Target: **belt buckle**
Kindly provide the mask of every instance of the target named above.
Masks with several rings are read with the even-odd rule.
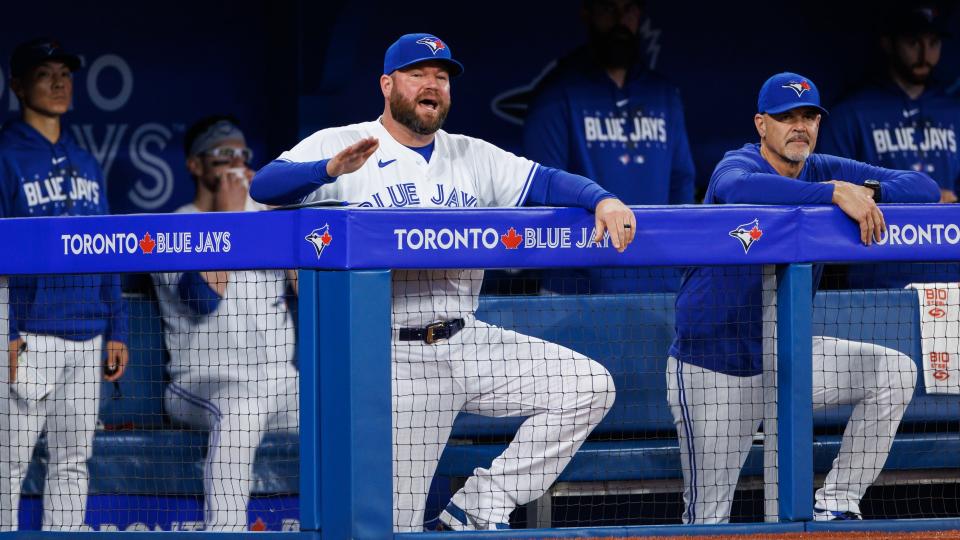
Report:
[[[426,334],[424,338],[425,343],[432,344],[443,338],[435,338],[435,331],[444,327],[444,322],[439,322],[428,325],[426,328]]]

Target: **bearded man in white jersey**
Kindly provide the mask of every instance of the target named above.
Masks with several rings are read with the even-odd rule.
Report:
[[[605,367],[565,347],[477,321],[474,316],[483,270],[394,271],[392,304],[394,528],[397,532],[422,530],[485,530],[507,528],[511,511],[545,493],[613,403],[616,390]],[[634,238],[636,218],[626,206],[591,180],[534,163],[477,139],[448,133],[440,129],[450,109],[450,80],[464,71],[445,42],[430,34],[407,34],[387,49],[379,83],[384,99],[384,115],[372,122],[320,130],[256,173],[250,195],[266,204],[286,204],[336,198],[365,207],[505,207],[529,205],[576,206],[595,212],[597,239],[608,233],[613,246],[621,253]],[[426,494],[455,417],[461,411],[496,417],[527,417],[506,450],[486,468],[478,467],[436,520],[423,524]]]
[[[171,380],[163,397],[166,410],[174,420],[209,433],[204,469],[204,519],[206,531],[242,531],[248,528],[247,508],[253,482],[253,466],[256,450],[267,432],[297,433],[299,424],[298,371],[294,365],[295,335],[293,319],[286,302],[287,285],[297,288],[293,272],[278,270],[197,271],[153,274],[164,324],[164,335],[170,358],[168,369]],[[186,133],[184,147],[187,167],[197,186],[194,201],[178,209],[177,213],[258,211],[264,208],[249,198],[247,185],[254,172],[249,166],[252,154],[234,117],[213,115],[196,122]]]

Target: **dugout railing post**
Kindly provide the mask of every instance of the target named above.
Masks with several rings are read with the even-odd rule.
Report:
[[[778,515],[780,521],[808,521],[812,519],[813,463],[812,448],[813,425],[812,382],[812,315],[813,309],[812,264],[792,264],[778,267],[777,274],[776,405]]]
[[[338,271],[300,270],[300,286],[301,454],[301,530],[318,531],[323,539],[385,539],[393,536],[392,500],[391,407],[390,303],[391,291],[390,270]]]

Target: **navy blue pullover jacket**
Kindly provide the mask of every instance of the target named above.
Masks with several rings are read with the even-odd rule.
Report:
[[[109,213],[104,178],[96,159],[77,144],[64,128],[57,143],[51,143],[31,126],[18,119],[7,123],[0,132],[0,218],[102,215]],[[23,332],[51,335],[72,340],[86,340],[102,334],[106,340],[126,342],[128,325],[126,303],[122,300],[119,275],[84,274],[80,275],[16,276],[10,277],[10,341],[14,340]],[[31,254],[21,253],[6,256],[27,257]]]

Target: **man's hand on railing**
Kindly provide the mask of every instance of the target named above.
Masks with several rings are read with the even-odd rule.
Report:
[[[832,202],[851,218],[859,224],[861,236],[861,242],[865,245],[870,246],[875,238],[879,240],[886,229],[883,213],[873,200],[873,189],[839,180],[831,180],[827,182],[835,186]]]
[[[373,137],[367,137],[349,146],[341,151],[328,161],[326,167],[328,176],[334,178],[354,172],[360,168],[372,154],[376,151],[379,146],[379,141]]]
[[[605,230],[609,231],[612,242],[617,251],[622,253],[633,240],[636,232],[636,218],[632,211],[617,198],[607,198],[598,203],[595,210],[595,233],[594,242],[600,242],[603,238]]]

